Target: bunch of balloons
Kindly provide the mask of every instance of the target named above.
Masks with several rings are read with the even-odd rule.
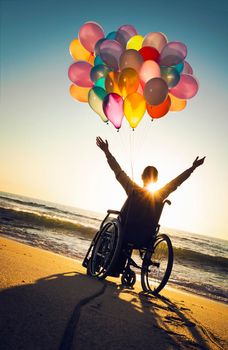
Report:
[[[95,22],[87,22],[80,28],[78,37],[70,43],[70,53],[75,62],[70,65],[68,72],[69,79],[73,83],[70,87],[70,93],[73,98],[81,102],[88,102],[90,106],[101,118],[105,122],[110,121],[118,130],[121,126],[124,115],[133,129],[139,124],[146,111],[153,118],[160,118],[164,116],[170,111],[181,111],[186,107],[187,100],[195,96],[198,90],[198,83],[189,64],[185,59],[187,55],[187,46],[179,41],[168,42],[166,35],[160,32],[150,32],[144,37],[138,34],[135,28],[131,25],[124,25],[105,36],[103,28]]]

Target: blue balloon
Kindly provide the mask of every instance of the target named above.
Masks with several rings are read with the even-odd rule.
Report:
[[[91,79],[94,83],[99,79],[103,77],[106,77],[110,70],[106,65],[97,65],[95,66],[91,69],[90,76]]]
[[[110,32],[106,37],[106,39],[111,40],[115,40],[116,38],[116,31],[112,31],[114,32]]]
[[[183,71],[184,65],[184,61],[183,61],[178,64],[174,66],[176,70],[180,73]]]
[[[98,54],[95,58],[94,63],[94,65],[98,65],[103,64],[105,65],[104,61],[103,61],[99,55]]]

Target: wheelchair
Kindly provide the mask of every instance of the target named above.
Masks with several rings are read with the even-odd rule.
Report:
[[[136,276],[135,269],[141,270],[141,285],[144,292],[156,295],[164,288],[167,283],[171,273],[173,264],[173,250],[170,238],[165,234],[159,234],[160,225],[158,224],[164,204],[171,204],[170,200],[165,200],[162,204],[156,226],[151,233],[151,238],[147,244],[141,244],[141,246],[124,241],[124,228],[121,222],[120,212],[115,210],[108,210],[106,216],[102,222],[98,231],[93,239],[82,264],[87,270],[87,274],[98,279],[104,279],[108,276],[121,277],[121,284],[127,287],[133,287],[136,281]],[[139,256],[142,262],[140,265],[133,260],[132,254],[135,249],[139,250]]]

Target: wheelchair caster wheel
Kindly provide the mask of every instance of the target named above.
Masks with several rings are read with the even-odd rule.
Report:
[[[134,283],[135,285],[136,280],[136,276],[135,272],[131,270],[126,270],[128,271],[125,271],[121,277],[121,281],[122,285],[130,287],[133,287]]]

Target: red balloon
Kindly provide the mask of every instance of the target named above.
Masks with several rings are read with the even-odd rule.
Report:
[[[145,46],[146,47],[142,47],[139,51],[139,52],[143,58],[145,60],[143,61],[149,60],[153,60],[157,62],[159,61],[160,54],[157,49],[153,47]]]
[[[165,116],[168,112],[170,108],[171,104],[171,100],[169,96],[169,94],[167,97],[161,104],[157,105],[151,105],[147,103],[146,104],[147,111],[150,116],[155,119],[161,118],[161,117]]]

